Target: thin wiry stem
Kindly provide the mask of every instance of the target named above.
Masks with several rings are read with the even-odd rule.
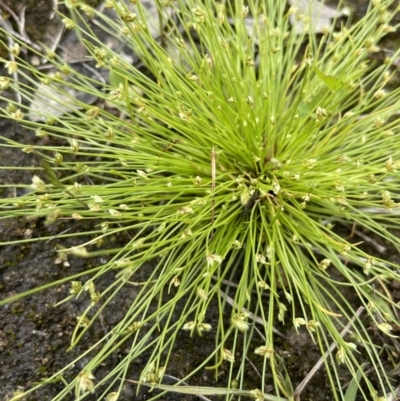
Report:
[[[318,371],[327,359],[329,354],[331,354],[337,346],[336,342],[331,344],[331,345],[324,354],[317,362],[307,375],[302,381],[296,388],[294,392],[294,396],[296,401],[300,401],[300,396],[302,392],[308,383],[312,378]],[[340,333],[340,336],[343,337],[351,328],[355,320],[358,319],[361,314],[365,309],[364,307],[359,307],[353,317],[346,325]]]

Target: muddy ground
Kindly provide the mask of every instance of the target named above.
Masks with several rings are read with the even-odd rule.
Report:
[[[87,305],[87,300],[82,299],[66,303],[58,307],[52,306],[68,295],[69,285],[62,284],[0,308],[0,401],[6,401],[18,389],[23,390],[60,369],[79,355],[84,350],[99,339],[122,317],[135,293],[133,289],[125,288],[113,303],[112,307],[105,312],[99,322],[74,350],[65,352],[69,345],[70,336],[75,328],[76,318]],[[57,241],[16,244],[0,247],[0,297],[3,298],[89,269],[105,260],[86,260],[70,257],[68,261],[69,266],[59,262],[55,247]],[[303,379],[319,358],[319,350],[310,340],[308,335],[296,335],[293,329],[288,329],[277,345],[285,355],[286,367],[295,387]],[[176,352],[169,366],[169,374],[176,377],[183,377],[214,348],[213,341],[207,341],[207,336],[191,338],[185,333],[181,334]],[[0,220],[0,243],[28,238],[55,235],[62,229],[81,230],[85,228],[76,224],[69,226],[46,226],[42,220],[30,221],[21,218],[7,221]],[[42,27],[46,26],[46,19],[51,11],[52,1],[9,0],[1,2],[18,12],[20,5],[26,5],[27,33],[38,41],[43,34]],[[329,382],[325,372],[322,368],[308,385],[302,395],[302,400],[330,400]],[[27,154],[11,148],[1,148],[0,165],[41,167],[34,154]],[[38,139],[30,132],[10,121],[0,121],[0,131],[3,136],[23,143],[37,143]],[[18,171],[0,170],[0,184],[9,184],[9,188],[0,192],[0,196],[6,196],[13,190],[13,183],[31,183],[32,171]],[[218,385],[211,372],[205,370],[190,380],[190,385],[223,386],[226,372],[221,369]],[[129,344],[121,348],[95,372],[97,378],[102,377],[128,352]],[[62,382],[41,389],[30,397],[28,401],[48,401],[63,387]],[[143,388],[138,393],[132,384],[127,383],[120,400],[130,401],[148,399],[147,390]],[[133,380],[139,377],[144,361],[139,359],[133,363],[129,375]],[[161,400],[197,400],[195,396],[171,394],[162,396]],[[253,370],[247,372],[249,389],[258,382],[257,371]],[[395,300],[400,300],[399,284],[394,283],[389,287]],[[114,281],[114,276],[104,276],[98,284],[104,288]],[[75,366],[66,373],[66,377],[74,377],[84,366]],[[397,253],[388,249],[387,253],[393,260],[399,259]],[[366,1],[361,1],[360,14],[365,8]],[[74,244],[72,239],[62,243],[66,246]],[[95,394],[87,400],[96,400]],[[377,343],[382,339],[376,334]]]

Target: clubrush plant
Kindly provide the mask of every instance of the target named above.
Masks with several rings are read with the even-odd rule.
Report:
[[[68,29],[75,29],[97,67],[108,71],[108,84],[96,76],[84,76],[52,51],[42,54],[16,37],[8,48],[12,57],[4,62],[11,73],[18,73],[18,79],[1,77],[2,90],[13,90],[23,101],[10,100],[0,114],[49,139],[40,145],[24,144],[4,138],[1,147],[14,147],[39,155],[44,169],[32,175],[32,184],[16,184],[17,196],[0,199],[0,218],[44,218],[48,226],[71,221],[92,228],[70,234],[61,224],[58,235],[42,235],[40,240],[50,240],[59,257],[103,257],[104,263],[61,281],[70,281],[70,294],[62,303],[77,297],[89,300],[87,308],[78,318],[70,345],[74,348],[126,285],[137,288],[124,317],[100,340],[68,365],[31,388],[15,394],[14,401],[60,379],[65,386],[52,400],[83,399],[95,392],[97,400],[117,401],[127,379],[159,390],[224,396],[265,400],[289,400],[299,396],[285,368],[285,354],[277,344],[276,336],[290,328],[307,333],[318,346],[334,400],[345,400],[345,376],[365,399],[382,400],[393,391],[383,356],[391,347],[375,344],[379,338],[393,339],[399,308],[387,286],[400,278],[399,267],[352,234],[357,231],[381,240],[395,252],[400,250],[398,209],[400,193],[400,88],[390,88],[399,51],[379,63],[374,58],[382,38],[399,27],[392,20],[398,11],[392,0],[374,0],[359,23],[336,18],[321,33],[315,32],[312,11],[315,3],[302,10],[285,1],[157,1],[161,35],[152,37],[146,8],[136,0],[134,12],[125,2],[110,0],[105,5],[115,11],[113,19],[82,2],[70,0],[66,3],[71,14],[63,19]],[[172,387],[163,382],[182,335],[213,343],[211,352]],[[126,48],[138,55],[138,63],[107,47],[92,30],[91,18],[112,36],[124,38]],[[227,372],[216,388],[184,386],[204,369]],[[98,378],[95,371],[124,343],[130,349],[107,375]],[[26,62],[21,49],[44,58],[57,71],[49,75]],[[30,105],[39,84],[52,89],[41,93],[45,107],[32,111]],[[260,370],[259,385],[248,388],[246,374],[250,363]],[[2,305],[37,291],[60,284],[60,280],[2,300]],[[79,100],[72,91],[86,93],[99,100],[91,105]],[[130,366],[136,359],[144,360],[144,369],[132,378]],[[111,272],[115,280],[108,288],[100,287],[101,277]],[[70,369],[80,361],[86,361],[80,373],[71,377]],[[64,246],[68,237],[74,237],[78,245]],[[56,113],[57,104],[70,107],[61,114]],[[293,29],[299,19],[303,29]]]

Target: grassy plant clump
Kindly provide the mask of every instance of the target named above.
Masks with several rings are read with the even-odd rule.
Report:
[[[208,366],[227,369],[229,378],[223,385],[227,400],[234,394],[233,379],[241,392],[257,399],[292,399],[294,390],[283,370],[285,359],[276,346],[276,331],[291,327],[308,333],[318,345],[330,379],[334,400],[345,398],[338,371],[343,365],[354,377],[361,372],[360,393],[366,399],[377,399],[392,388],[368,325],[390,337],[398,307],[386,289],[389,282],[400,279],[396,266],[350,236],[340,235],[336,228],[352,227],[380,238],[396,250],[400,250],[398,211],[400,154],[399,129],[400,89],[386,90],[395,70],[392,65],[399,52],[380,64],[372,62],[382,37],[394,30],[392,1],[372,1],[364,19],[354,24],[335,21],[321,34],[315,33],[307,10],[303,10],[304,32],[292,30],[291,15],[296,12],[286,1],[158,2],[162,35],[155,39],[150,33],[146,10],[138,1],[135,13],[119,0],[106,3],[116,11],[118,18],[108,18],[78,1],[69,1],[71,15],[66,24],[77,31],[98,67],[109,69],[110,83],[82,75],[52,53],[44,55],[58,72],[49,76],[25,62],[19,51],[27,46],[16,39],[10,50],[16,61],[6,61],[10,72],[18,71],[20,82],[4,76],[1,81],[4,90],[9,86],[21,95],[24,102],[11,101],[1,114],[36,131],[36,135],[50,137],[46,145],[28,146],[6,139],[1,146],[19,147],[26,152],[36,152],[48,166],[32,176],[32,184],[17,186],[28,191],[24,196],[1,199],[0,217],[45,217],[48,224],[61,220],[93,222],[93,231],[76,234],[90,238],[60,252],[84,257],[107,256],[107,262],[91,270],[91,277],[87,282],[71,279],[71,299],[87,291],[92,301],[78,322],[70,346],[75,346],[124,285],[140,284],[125,317],[97,345],[95,354],[77,377],[67,377],[69,365],[34,388],[63,377],[65,387],[54,400],[66,399],[73,390],[77,401],[96,391],[97,398],[117,400],[133,360],[146,357],[146,368],[135,378],[159,387],[180,335],[202,336],[216,346],[199,366],[192,366],[184,380]],[[110,34],[127,39],[125,44],[139,56],[140,66],[134,66],[121,55],[108,49],[95,35],[81,9],[94,16]],[[42,122],[29,119],[29,102],[39,81],[55,91],[46,93],[49,107],[41,110]],[[125,341],[131,350],[105,378],[96,378],[96,369]],[[258,391],[245,386],[245,373],[250,359],[262,367]],[[84,104],[71,95],[71,89],[92,94],[100,100],[94,105]],[[101,276],[114,270],[116,282],[107,289],[95,285]],[[367,359],[377,374],[373,381],[360,368],[360,355]],[[53,113],[55,102],[68,103],[72,109],[60,116]],[[122,238],[118,248],[108,246],[112,238]],[[62,248],[65,233],[55,239]],[[356,302],[348,300],[349,290]],[[355,311],[364,307],[363,316]]]

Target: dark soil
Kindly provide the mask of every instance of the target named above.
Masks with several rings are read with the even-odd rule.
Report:
[[[66,352],[70,343],[70,337],[76,325],[76,317],[80,315],[88,304],[88,299],[83,298],[65,303],[56,308],[52,306],[69,295],[69,284],[60,284],[41,293],[37,293],[0,308],[0,401],[7,401],[16,390],[25,390],[64,367],[97,341],[121,319],[136,293],[134,288],[124,288],[118,296],[76,348]],[[88,270],[106,261],[99,259],[88,260],[70,257],[67,263],[60,261],[55,248],[56,240],[18,244],[11,244],[0,247],[0,297],[4,298]],[[321,356],[318,347],[312,343],[308,334],[297,335],[294,330],[288,328],[283,338],[279,338],[277,343],[294,386],[300,383]],[[168,374],[179,378],[184,376],[214,349],[214,344],[207,336],[191,338],[183,332],[176,345],[176,350],[169,366]],[[0,220],[0,244],[29,238],[55,235],[64,229],[70,229],[77,232],[83,229],[78,223],[71,224],[61,223],[46,228],[43,221],[20,219]],[[2,1],[18,13],[23,5],[27,6],[27,31],[36,40],[40,40],[41,32],[39,27],[44,27],[46,19],[51,11],[51,1],[8,0]],[[322,368],[308,385],[302,395],[302,400],[332,400],[326,371]],[[39,168],[41,164],[34,154],[28,154],[12,148],[1,147],[0,165]],[[9,188],[0,193],[3,198],[14,192],[13,183],[31,183],[32,170],[0,170],[0,184],[8,184]],[[0,121],[0,131],[2,136],[24,143],[38,143],[34,134],[9,121]],[[190,380],[190,385],[226,386],[227,373],[222,367],[217,383],[212,371],[204,370]],[[127,342],[95,372],[96,378],[104,377],[130,349]],[[49,401],[64,387],[61,382],[38,390],[28,401]],[[127,383],[120,399],[125,401],[144,400],[148,398],[147,389],[143,388],[138,392],[133,384]],[[132,364],[129,377],[137,380],[145,362],[145,356]],[[248,388],[255,388],[259,380],[256,370],[247,371]],[[196,400],[195,396],[170,394],[161,396],[161,400]],[[83,360],[81,365],[71,367],[65,374],[66,379],[76,376],[82,369],[87,360]],[[114,281],[114,275],[101,277],[97,285],[104,289]],[[400,300],[400,286],[396,282],[390,287],[394,300]],[[73,245],[74,239],[62,242],[64,246]],[[87,400],[96,400],[96,394]],[[82,276],[82,282],[90,276]],[[239,364],[241,355],[236,355]],[[215,401],[219,397],[209,397]],[[394,252],[392,258],[398,258]],[[381,341],[377,335],[376,342]],[[75,399],[71,393],[70,400]],[[116,240],[123,242],[124,238]]]

